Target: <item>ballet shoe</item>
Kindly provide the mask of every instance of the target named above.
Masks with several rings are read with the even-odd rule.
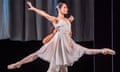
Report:
[[[104,48],[103,51],[104,56],[105,55],[110,54],[111,55],[115,55],[116,54],[114,50],[108,48]]]
[[[17,63],[13,64],[8,65],[8,67],[6,68],[11,69],[19,69],[21,66],[21,64]]]

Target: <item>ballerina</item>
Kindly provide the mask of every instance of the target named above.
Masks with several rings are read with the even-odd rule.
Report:
[[[68,19],[70,18],[65,18],[65,16],[64,15],[68,13],[68,8],[66,3],[62,2],[58,3],[57,7],[58,15],[57,17],[49,15],[49,14],[44,11],[40,9],[35,8],[31,3],[31,2],[28,1],[27,4],[29,6],[28,10],[33,11],[44,17],[53,24],[53,25],[55,29],[53,33],[55,33],[52,36],[48,37],[48,40],[46,40],[45,44],[38,50],[35,52],[31,54],[19,61],[15,63],[8,65],[8,69],[14,69],[19,68],[24,64],[31,62],[37,59],[38,58],[40,58],[50,63],[47,72],[68,72],[67,66],[72,66],[76,60],[77,61],[80,58],[85,54],[90,55],[102,54],[107,55],[105,54],[115,55],[115,51],[111,49],[107,48],[96,49],[92,49],[84,47],[76,43],[71,37],[72,32],[71,31],[71,23],[74,19],[75,18]]]

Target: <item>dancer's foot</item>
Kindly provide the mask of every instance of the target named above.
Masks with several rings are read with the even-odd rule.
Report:
[[[8,65],[8,69],[16,69],[20,68],[22,64],[18,63],[14,63],[16,64],[12,64]]]
[[[110,54],[111,55],[115,55],[116,54],[114,50],[108,48],[104,48],[103,51],[104,56],[105,55]]]

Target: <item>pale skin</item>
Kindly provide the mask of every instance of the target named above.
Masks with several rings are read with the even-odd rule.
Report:
[[[66,4],[63,4],[61,8],[58,9],[58,17],[55,17],[50,15],[44,11],[36,8],[31,4],[32,3],[28,1],[27,4],[29,6],[28,10],[33,11],[44,17],[49,21],[52,23],[56,24],[58,22],[58,18],[59,19],[69,20],[71,23],[74,19],[74,17],[72,16],[69,18],[65,18],[65,16],[64,15],[68,13],[68,9]],[[33,53],[31,54],[19,61],[15,63],[8,65],[8,69],[14,69],[19,68],[24,64],[31,62],[37,59],[38,58],[40,58],[36,55],[34,54],[36,53]],[[115,51],[112,50],[108,48],[98,49],[87,49],[86,47],[85,52],[85,54],[92,55],[98,54],[102,54],[107,55],[105,54],[115,55]],[[57,30],[56,28],[54,32],[53,30],[53,36],[57,31]],[[69,36],[72,36],[72,32],[68,33],[71,35]]]

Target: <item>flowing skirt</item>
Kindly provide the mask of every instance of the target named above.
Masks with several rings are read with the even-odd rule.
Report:
[[[67,72],[67,66],[69,66],[73,65],[73,63],[79,59],[79,58],[83,56],[84,53],[86,48],[74,42],[74,40],[72,40],[72,38],[68,35],[70,34],[66,33],[56,32],[56,33],[52,39],[47,43],[41,47],[38,51],[37,51],[34,53],[42,59],[50,63],[50,65],[48,71],[49,72]]]

